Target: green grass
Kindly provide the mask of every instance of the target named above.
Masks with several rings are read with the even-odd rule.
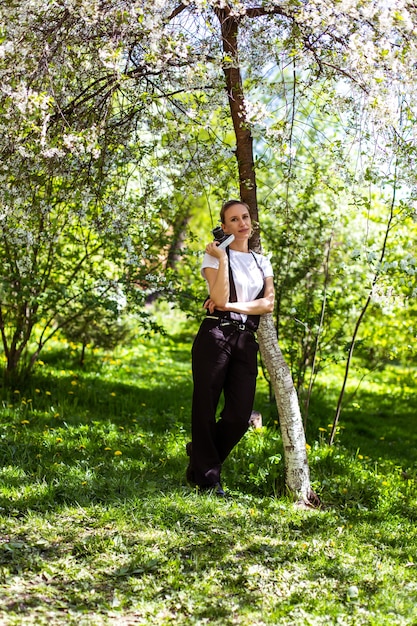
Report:
[[[283,483],[283,456],[275,406],[269,406],[266,381],[259,379],[256,408],[264,414],[264,429],[249,431],[224,466],[224,483],[230,497],[223,501],[188,488],[184,477],[191,394],[190,347],[193,332],[177,328],[173,336],[139,339],[131,349],[119,349],[113,356],[88,353],[85,369],[79,369],[70,348],[56,345],[44,355],[29,386],[4,392],[0,418],[0,623],[6,625],[34,624],[121,625],[139,624],[288,625],[417,625],[417,470],[416,387],[412,374],[394,367],[367,378],[343,411],[337,444],[330,448],[326,443],[340,384],[341,370],[323,376],[316,386],[308,424],[309,458],[313,485],[325,504],[321,511],[300,511],[286,495]],[[349,393],[358,387],[353,371]]]

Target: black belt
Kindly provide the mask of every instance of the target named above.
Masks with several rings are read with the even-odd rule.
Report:
[[[232,326],[236,327],[240,331],[248,331],[253,333],[256,331],[245,324],[247,323],[236,320],[231,320],[226,318],[222,318],[217,316],[213,316],[207,315],[205,319],[209,319],[218,320],[218,327]]]

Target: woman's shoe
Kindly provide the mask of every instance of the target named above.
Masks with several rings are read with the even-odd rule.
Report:
[[[226,495],[226,494],[222,487],[220,483],[216,483],[216,484],[214,487],[214,494],[219,497],[225,497]]]
[[[206,486],[202,487],[199,487],[199,490],[205,493],[209,493],[218,497],[223,497],[227,496],[221,485],[219,481],[213,485]]]

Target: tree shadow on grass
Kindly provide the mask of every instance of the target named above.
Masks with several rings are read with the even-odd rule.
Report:
[[[241,606],[253,607],[254,601],[253,592],[248,585],[242,555],[236,556],[237,548],[227,532],[222,534],[213,532],[213,518],[199,524],[199,529],[193,529],[187,514],[181,515],[176,510],[175,517],[177,525],[187,524],[190,532],[176,539],[176,545],[159,546],[155,556],[155,538],[148,532],[146,538],[143,533],[143,525],[138,524],[139,530],[130,534],[130,542],[118,559],[105,568],[102,562],[98,568],[92,565],[100,550],[110,549],[98,541],[88,541],[87,533],[80,529],[80,534],[71,551],[74,561],[72,572],[68,570],[59,571],[59,559],[68,552],[68,541],[58,542],[46,549],[33,544],[25,537],[7,552],[9,567],[19,573],[21,582],[19,589],[4,600],[3,609],[9,613],[18,612],[21,617],[49,610],[59,601],[59,611],[64,618],[67,611],[71,611],[73,619],[78,615],[83,618],[97,612],[102,614],[112,610],[123,616],[141,614],[138,604],[143,608],[148,604],[155,612],[163,608],[166,613],[172,608],[177,616],[187,617],[191,605],[194,618],[226,619],[231,615],[230,598],[238,599]],[[35,561],[37,570],[51,572],[46,581],[39,577],[37,587],[29,590],[22,581],[32,572]],[[187,607],[181,604],[183,589],[187,589]],[[120,598],[121,604],[114,610],[114,598]],[[136,591],[139,583],[141,591],[139,598]],[[88,592],[94,588],[94,596]]]
[[[219,504],[204,496],[198,501],[175,503],[155,494],[145,502],[135,501],[130,509],[124,504],[125,512],[134,515],[135,523],[128,531],[124,528],[125,543],[118,559],[114,559],[114,545],[112,541],[115,530],[109,518],[104,533],[97,533],[97,524],[92,510],[88,513],[94,520],[93,528],[87,514],[85,524],[78,523],[72,534],[56,541],[48,547],[36,545],[25,537],[20,537],[20,544],[7,553],[8,565],[22,576],[29,575],[34,569],[52,572],[44,585],[46,593],[42,593],[42,578],[28,596],[24,584],[4,604],[10,612],[19,609],[22,615],[45,608],[45,596],[50,602],[59,597],[61,611],[71,610],[73,615],[109,609],[116,594],[123,598],[123,614],[129,609],[129,603],[139,580],[142,604],[148,602],[154,606],[160,603],[169,609],[172,603],[177,613],[186,615],[191,605],[193,616],[197,619],[214,618],[218,620],[231,618],[238,604],[241,609],[253,611],[255,606],[262,607],[262,580],[251,574],[251,566],[261,573],[268,587],[275,583],[293,560],[309,565],[306,552],[294,544],[294,539],[304,542],[303,538],[290,529],[281,515],[267,515],[253,524],[253,535],[250,531],[245,507],[226,506],[225,512],[218,509]],[[59,571],[60,558],[67,556],[69,547],[74,561],[71,578],[71,570]],[[106,569],[99,556],[107,551],[113,554],[113,559]],[[183,589],[187,589],[187,607],[181,604]],[[85,576],[86,568],[95,575]],[[227,514],[227,522],[218,519]],[[87,592],[94,587],[94,597]],[[264,528],[266,537],[259,538]],[[164,536],[164,544],[158,539]]]
[[[346,511],[342,518],[333,512],[285,512],[271,501],[252,498],[235,504],[216,500],[207,496],[178,498],[178,491],[172,499],[161,493],[148,494],[146,500],[137,496],[129,502],[109,502],[105,511],[98,506],[74,512],[62,510],[63,526],[49,545],[44,536],[40,542],[21,535],[2,556],[4,564],[20,577],[21,584],[4,601],[3,608],[23,616],[49,610],[57,603],[64,623],[66,611],[71,611],[72,619],[115,611],[125,616],[144,615],[141,610],[155,612],[161,607],[186,621],[190,609],[195,620],[211,619],[215,623],[230,623],[238,605],[240,611],[263,610],[263,589],[280,591],[279,602],[306,608],[307,596],[291,589],[291,576],[313,586],[320,582],[342,594],[357,576],[354,558],[346,562],[346,541],[339,552],[337,544],[341,524],[351,526],[350,531],[368,547],[374,541],[375,523],[371,512],[357,511],[353,514]],[[381,529],[378,540],[381,551],[389,544],[398,551],[393,557],[404,560],[411,552],[399,528],[395,542],[391,531]],[[248,510],[255,511],[259,509],[252,522]],[[367,588],[368,598],[375,591]],[[32,586],[34,573],[38,584]],[[101,557],[109,554],[109,563]],[[117,539],[122,542],[116,551]],[[107,516],[105,525],[100,517]],[[66,567],[59,565],[64,558]]]

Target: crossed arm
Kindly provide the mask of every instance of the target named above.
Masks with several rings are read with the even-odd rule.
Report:
[[[246,302],[228,302],[230,294],[227,255],[225,260],[220,259],[219,269],[209,268],[205,268],[205,275],[209,284],[210,294],[210,298],[205,302],[204,306],[211,313],[216,309],[222,311],[229,311],[251,315],[260,315],[272,312],[274,308],[274,292],[273,277],[267,277],[265,281],[264,297]]]

